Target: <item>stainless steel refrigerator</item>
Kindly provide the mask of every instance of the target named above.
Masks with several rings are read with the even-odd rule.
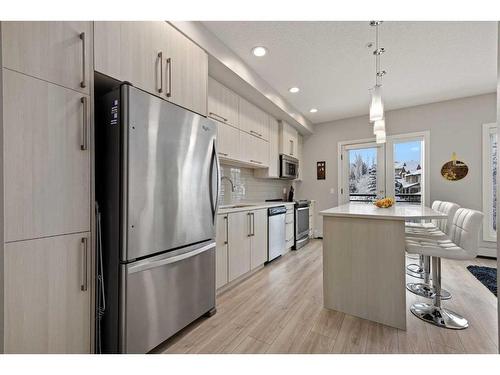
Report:
[[[100,209],[102,241],[102,264],[103,294],[105,306],[100,306],[98,312],[102,317],[100,333],[104,353],[146,353],[202,315],[215,313],[215,228],[220,175],[216,147],[216,126],[214,122],[126,84],[122,85],[101,97],[96,103],[96,196]]]

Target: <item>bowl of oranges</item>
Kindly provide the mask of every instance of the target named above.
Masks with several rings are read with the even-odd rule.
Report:
[[[395,204],[395,200],[392,198],[385,197],[374,202],[375,206],[376,206],[379,208],[388,208]]]

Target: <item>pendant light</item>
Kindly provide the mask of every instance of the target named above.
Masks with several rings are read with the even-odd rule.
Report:
[[[379,46],[379,27],[383,21],[371,21],[369,26],[375,27],[376,32],[375,45],[375,50],[372,52],[375,57],[375,86],[370,89],[371,99],[369,114],[369,119],[371,123],[374,123],[374,127],[373,131],[377,138],[377,143],[385,143],[385,120],[384,107],[382,97],[382,92],[380,80],[386,73],[386,71],[380,69],[380,56],[385,52],[384,48]]]
[[[382,120],[378,120],[374,122],[373,130],[374,134],[375,135],[377,135],[379,133],[385,133],[385,121],[383,118]]]

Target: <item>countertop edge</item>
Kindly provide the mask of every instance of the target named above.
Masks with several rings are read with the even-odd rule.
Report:
[[[252,205],[251,206],[232,208],[220,208],[217,213],[217,215],[222,215],[230,213],[242,212],[247,211],[251,211],[265,209],[272,207],[283,206],[281,205],[287,206],[294,205],[294,202],[270,202],[266,203],[258,203],[254,205],[253,205],[253,203],[241,203],[244,204],[252,204]]]

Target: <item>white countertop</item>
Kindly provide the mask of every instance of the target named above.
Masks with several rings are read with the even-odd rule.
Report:
[[[372,203],[352,203],[345,204],[322,211],[319,214],[323,216],[342,217],[348,217],[380,219],[405,220],[417,220],[428,219],[445,218],[448,216],[423,205],[416,204],[398,203],[388,208],[378,208]]]
[[[284,206],[282,205],[290,207],[294,205],[294,202],[282,202],[279,201],[275,202],[241,202],[233,204],[227,205],[220,205],[218,209],[218,215],[237,212],[255,210],[262,209],[266,209],[271,207]],[[234,207],[234,205],[241,205],[241,207]]]

